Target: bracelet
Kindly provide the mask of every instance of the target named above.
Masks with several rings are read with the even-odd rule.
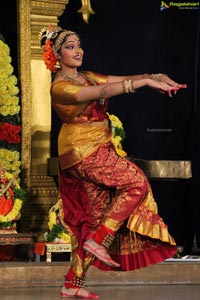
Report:
[[[152,79],[156,81],[161,81],[161,77],[165,74],[161,73],[157,73],[159,74],[152,74],[150,75],[151,79]]]
[[[133,88],[132,84],[132,80],[126,80],[122,82],[124,83],[123,84],[125,93],[134,93],[137,91]]]

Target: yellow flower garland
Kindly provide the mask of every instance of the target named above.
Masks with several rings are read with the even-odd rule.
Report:
[[[20,216],[20,212],[22,205],[22,200],[18,199],[15,199],[14,205],[12,209],[8,214],[4,216],[5,215],[0,215],[0,223],[14,221],[18,220]]]
[[[4,41],[0,39],[0,109],[1,121],[6,116],[6,122],[10,123],[9,119],[18,114],[19,114],[20,110],[19,98],[18,93],[19,95],[19,89],[17,85],[18,81],[17,77],[13,73],[14,69],[12,65],[11,66],[12,59],[10,56],[10,49],[8,45]],[[20,159],[20,151],[14,151],[15,147],[10,149],[14,149],[9,151],[9,146],[8,148],[7,144],[5,149],[4,143],[0,150],[0,164],[6,171],[12,175],[18,179],[15,182],[16,186],[18,184],[17,181],[20,182],[20,178],[18,176],[20,172],[20,168],[21,164]],[[16,199],[12,211],[6,216],[0,216],[0,222],[8,222],[12,221],[12,218],[16,218],[17,213],[21,210],[21,199]]]
[[[18,199],[15,199],[13,207],[11,211],[6,215],[0,215],[0,223],[16,221],[20,218],[20,211],[24,200],[16,198]],[[5,172],[5,177],[10,180],[11,179],[14,177],[9,173]],[[16,189],[20,189],[20,187],[16,179],[13,183],[13,184]]]
[[[50,208],[49,214],[49,218],[48,227],[50,231],[50,233],[53,229],[54,225],[58,224],[57,223],[57,215],[55,211],[51,209]],[[64,228],[63,231],[57,235],[57,238],[62,240],[66,242],[66,243],[70,243],[71,242],[71,238],[69,234],[64,232]]]
[[[0,149],[0,164],[5,170],[11,174],[16,177],[19,175],[20,171],[20,169],[21,163],[19,159],[20,159],[20,153],[17,151],[13,151],[5,149]],[[18,180],[19,182],[19,179]]]
[[[125,137],[125,135],[123,125],[122,123],[116,115],[107,113],[109,117],[111,123],[112,137],[112,141],[119,156],[124,157],[128,156],[127,155],[127,153],[123,150],[121,142],[122,142],[122,136],[116,134],[116,128],[120,129],[124,134]]]
[[[50,211],[52,212],[49,212],[49,220],[48,225],[50,232],[53,228],[53,225],[57,224],[56,223],[56,213],[54,211]]]

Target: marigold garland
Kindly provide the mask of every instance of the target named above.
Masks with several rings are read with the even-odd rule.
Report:
[[[57,70],[55,66],[57,61],[57,60],[53,51],[52,46],[52,41],[49,39],[47,39],[45,44],[44,49],[42,56],[47,68],[48,69],[53,72],[56,72]]]
[[[21,189],[19,184],[17,180],[14,180],[12,184],[13,188],[13,192],[14,204],[11,211],[8,214],[4,215],[0,215],[0,226],[4,227],[2,228],[7,228],[11,227],[13,228],[16,226],[15,222],[21,217],[20,212],[21,209],[26,196],[25,197],[25,192]],[[5,178],[9,180],[13,179],[14,177],[13,175],[7,172],[5,172]]]
[[[13,125],[9,123],[0,123],[0,140],[5,141],[7,141],[9,143],[20,143],[20,139],[21,141],[19,134],[21,130],[21,126],[19,125]]]
[[[20,169],[21,163],[19,159],[20,159],[20,153],[17,151],[12,151],[5,149],[0,149],[0,164],[6,171],[10,173],[14,176],[16,177],[19,175],[20,171]]]
[[[19,97],[18,98],[19,88],[16,86],[18,81],[16,77],[13,73],[14,69],[11,64],[10,49],[8,45],[4,43],[4,39],[0,35],[0,163],[6,171],[12,174],[17,177],[19,182],[20,164],[19,158],[21,153],[15,154],[20,151],[20,144],[21,140],[20,136],[21,126],[19,125],[20,121],[19,112],[20,112]]]
[[[59,200],[57,204],[56,204],[50,209],[49,214],[49,219],[48,224],[49,232],[45,234],[45,239],[50,242],[59,241],[64,241],[68,243],[72,242],[69,234],[63,227],[61,223],[58,215],[59,213],[59,208],[57,207],[59,202]]]
[[[19,113],[20,111],[20,106],[18,105],[9,105],[11,106],[5,105],[1,105],[0,110],[1,108],[1,114],[4,116],[11,115],[11,116]]]
[[[127,156],[127,153],[123,150],[122,146],[122,142],[125,138],[125,133],[123,125],[119,118],[116,115],[107,113],[109,117],[111,123],[112,137],[112,141],[115,147],[116,151],[120,156],[125,157]]]

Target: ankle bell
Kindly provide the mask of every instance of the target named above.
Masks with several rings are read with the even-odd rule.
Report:
[[[83,277],[78,277],[71,268],[65,277],[64,275],[65,279],[65,287],[68,288],[72,288],[83,287],[83,286],[85,282],[85,276]]]
[[[102,224],[97,228],[97,229],[94,234],[93,238],[95,242],[102,245],[107,248],[109,248],[112,243],[113,242],[115,238],[114,234],[116,233],[111,229]]]
[[[85,282],[86,281],[82,278],[80,278],[75,275],[74,276],[70,281],[67,277],[66,275],[65,278],[65,286],[66,288],[70,288],[83,287],[83,286]]]
[[[108,249],[113,242],[115,238],[115,236],[110,233],[108,233],[104,238],[101,243],[104,247]]]
[[[72,284],[74,287],[82,287],[84,284],[85,280],[82,278],[80,278],[75,275],[73,279]]]

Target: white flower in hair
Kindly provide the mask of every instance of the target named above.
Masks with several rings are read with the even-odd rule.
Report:
[[[43,45],[45,44],[47,39],[48,39],[52,40],[51,39],[56,37],[58,33],[58,32],[55,28],[54,26],[50,25],[47,27],[45,27],[40,31],[39,36],[41,46],[45,46]]]

